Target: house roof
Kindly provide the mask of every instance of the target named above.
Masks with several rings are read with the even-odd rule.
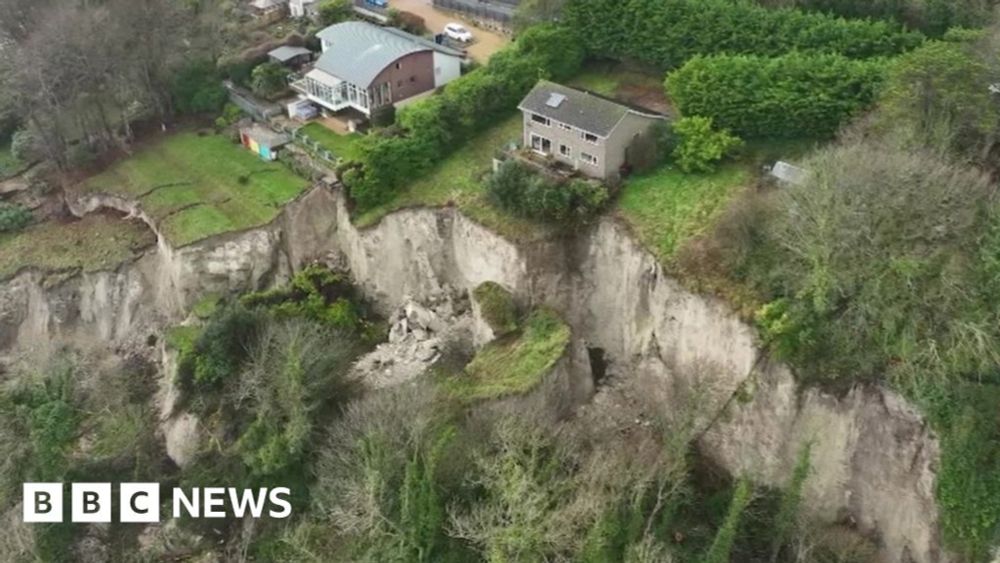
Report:
[[[665,119],[665,116],[646,109],[627,105],[591,92],[572,88],[541,79],[520,103],[519,109],[541,115],[602,137],[607,137],[627,114],[631,113],[654,119]]]
[[[258,143],[272,148],[276,148],[289,143],[291,139],[288,135],[276,132],[270,129],[257,124],[253,124],[248,127],[242,128],[241,133],[246,135]]]
[[[280,5],[284,3],[283,0],[252,0],[251,5],[255,8],[260,10],[264,10],[272,8]]]
[[[267,55],[270,57],[281,62],[287,62],[299,56],[312,54],[310,50],[302,47],[285,46],[281,46],[270,51]]]
[[[384,69],[399,58],[412,53],[429,50],[434,50],[447,55],[461,57],[462,53],[397,29],[378,26],[370,23],[358,21],[350,21],[333,25],[322,30],[316,35],[329,45],[314,67],[331,75],[359,86],[367,86]]]
[[[800,185],[805,184],[808,180],[811,173],[807,170],[783,161],[778,161],[772,167],[770,172],[772,176],[784,182],[795,185]]]

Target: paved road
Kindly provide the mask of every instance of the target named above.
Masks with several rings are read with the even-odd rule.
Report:
[[[501,34],[474,27],[468,22],[463,21],[457,14],[451,14],[439,11],[431,4],[430,0],[390,0],[390,6],[399,10],[411,12],[424,18],[427,27],[433,33],[442,33],[445,25],[450,22],[457,22],[462,23],[474,34],[475,42],[467,50],[472,58],[481,63],[485,63],[493,53],[499,50],[509,42],[509,38]]]

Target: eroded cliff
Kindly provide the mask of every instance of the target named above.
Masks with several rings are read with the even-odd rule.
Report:
[[[159,236],[156,249],[115,271],[53,279],[37,272],[24,272],[5,282],[0,299],[0,347],[25,346],[50,340],[125,343],[183,318],[186,310],[202,296],[256,289],[285,278],[294,268],[313,259],[343,260],[364,292],[386,313],[411,300],[424,301],[451,287],[468,291],[487,280],[503,284],[525,305],[545,304],[556,309],[572,326],[576,347],[602,351],[612,373],[637,380],[645,391],[658,398],[667,416],[697,404],[701,451],[732,474],[746,474],[762,484],[780,486],[788,479],[800,448],[812,443],[813,473],[807,482],[805,506],[823,520],[855,523],[863,532],[877,534],[887,560],[932,563],[951,560],[940,548],[933,486],[939,446],[919,415],[898,396],[882,388],[858,387],[842,398],[798,386],[787,368],[762,357],[753,331],[722,302],[687,292],[613,220],[605,219],[588,231],[567,239],[516,246],[451,209],[416,209],[392,213],[371,229],[358,230],[350,223],[345,201],[336,193],[317,187],[294,202],[271,225],[174,249]],[[144,219],[142,212],[124,201],[95,196],[72,205],[79,214],[110,206]]]

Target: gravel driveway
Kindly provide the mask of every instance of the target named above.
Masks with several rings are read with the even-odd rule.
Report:
[[[424,18],[427,28],[433,33],[442,33],[445,25],[450,22],[462,23],[471,31],[474,37],[474,43],[467,48],[469,55],[478,62],[485,63],[491,55],[509,43],[509,38],[501,34],[474,27],[470,22],[464,21],[458,14],[451,14],[437,10],[432,4],[430,0],[390,0],[390,7],[403,11],[411,12]]]

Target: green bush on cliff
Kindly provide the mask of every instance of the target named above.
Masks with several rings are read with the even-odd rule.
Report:
[[[474,289],[472,294],[480,308],[481,314],[496,336],[501,336],[517,330],[517,311],[511,294],[501,285],[491,281],[482,283]]]

